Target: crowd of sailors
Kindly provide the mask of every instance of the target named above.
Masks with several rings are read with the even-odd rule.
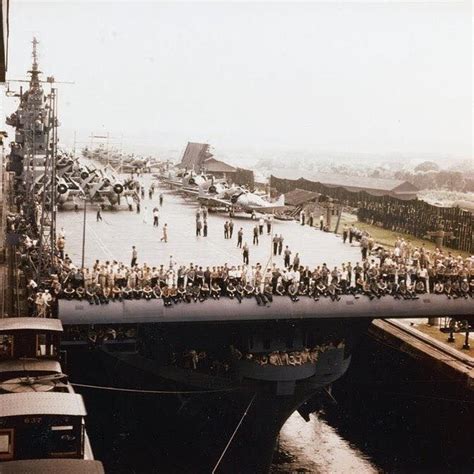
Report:
[[[242,244],[242,230],[237,231],[237,246],[243,249],[244,257],[242,265],[203,266],[196,264],[178,266],[171,256],[169,263],[154,267],[138,261],[138,251],[132,247],[132,259],[129,265],[119,261],[96,261],[92,268],[77,268],[65,252],[66,239],[63,230],[58,232],[56,253],[50,282],[37,284],[32,271],[24,271],[28,279],[28,299],[30,313],[40,316],[55,315],[59,298],[86,300],[91,304],[107,304],[112,301],[135,300],[161,300],[167,308],[181,302],[189,303],[225,297],[240,302],[244,299],[254,299],[258,305],[268,305],[275,296],[286,296],[296,303],[302,296],[314,299],[327,298],[336,301],[343,295],[352,295],[355,299],[366,297],[372,300],[387,296],[397,299],[416,299],[423,293],[445,294],[447,298],[463,298],[474,297],[474,258],[468,258],[438,249],[431,251],[422,246],[416,247],[402,238],[398,238],[393,249],[375,247],[371,235],[352,226],[343,228],[343,242],[359,241],[362,259],[354,264],[350,262],[331,268],[324,263],[312,269],[304,265],[298,253],[283,245],[283,235],[272,235],[272,219],[268,217],[257,220],[254,227],[254,243],[258,246],[258,238],[265,233],[273,236],[273,255],[283,255],[284,266],[249,264],[247,243]],[[18,267],[28,270],[37,258],[37,242],[34,238],[37,216],[24,215],[20,207],[20,212],[7,215],[7,232],[19,234],[19,246],[22,256]],[[224,224],[224,238],[232,238],[235,228],[230,218]],[[207,209],[201,208],[196,215],[196,222],[207,220]],[[163,240],[168,238],[165,227]],[[157,207],[156,217],[158,221],[159,212]]]
[[[447,298],[463,298],[474,297],[474,260],[438,250],[432,252],[422,248],[412,248],[399,238],[393,250],[380,248],[366,259],[353,265],[349,261],[333,269],[324,264],[312,269],[301,264],[299,254],[295,254],[291,262],[285,259],[285,267],[279,268],[274,264],[265,268],[261,265],[218,266],[206,267],[194,264],[178,266],[171,256],[168,265],[151,267],[145,263],[140,266],[137,262],[137,254],[134,248],[131,265],[116,261],[96,261],[92,268],[80,269],[74,266],[66,254],[60,274],[52,276],[51,287],[39,289],[32,279],[27,286],[34,291],[34,302],[40,315],[45,315],[46,309],[52,305],[52,300],[59,298],[86,300],[91,304],[107,304],[114,301],[135,300],[160,300],[168,307],[178,303],[204,302],[208,299],[219,300],[222,296],[240,302],[247,298],[255,299],[258,305],[265,305],[272,302],[275,296],[287,296],[294,302],[305,296],[318,301],[321,297],[337,301],[344,295],[352,295],[356,300],[362,296],[372,300],[387,296],[397,299],[416,299],[423,293],[445,294]]]
[[[318,361],[321,354],[327,351],[335,349],[344,349],[345,345],[344,339],[331,342],[322,343],[310,348],[306,346],[300,350],[285,351],[281,350],[251,352],[239,350],[236,346],[230,345],[228,349],[229,353],[226,357],[222,354],[218,357],[213,356],[205,350],[197,349],[175,350],[170,353],[170,364],[176,366],[197,370],[204,369],[212,371],[227,372],[232,362],[243,361],[257,364],[261,366],[297,366],[309,363],[314,364]],[[136,340],[136,328],[117,325],[108,327],[94,327],[72,326],[68,327],[65,337],[71,341],[86,341],[92,346],[100,345],[105,341],[114,341],[118,343],[126,343]]]
[[[228,371],[233,363],[241,361],[256,364],[262,367],[269,366],[273,366],[280,367],[284,366],[293,367],[300,366],[304,364],[316,364],[322,353],[330,350],[339,349],[344,349],[345,343],[343,340],[336,343],[331,342],[323,344],[310,348],[305,347],[300,350],[287,351],[281,350],[276,350],[268,352],[243,352],[233,346],[230,346],[230,359],[224,359],[211,357],[206,351],[193,349],[184,351],[180,354],[172,353],[171,364],[194,370],[199,370],[203,369],[208,370],[212,373],[217,372],[221,374]]]
[[[297,366],[308,363],[315,364],[318,360],[321,353],[334,349],[342,349],[346,346],[344,340],[336,343],[330,343],[318,345],[313,348],[304,348],[300,351],[295,350],[290,352],[277,350],[266,353],[250,353],[252,352],[243,353],[234,347],[231,347],[232,358],[235,360],[243,360],[255,363],[261,366],[265,366],[269,365],[276,366]]]

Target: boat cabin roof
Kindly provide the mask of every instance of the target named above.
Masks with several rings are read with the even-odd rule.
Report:
[[[40,331],[63,332],[62,322],[58,319],[29,317],[13,317],[11,318],[4,318],[0,319],[0,332],[7,332],[25,330]]]
[[[35,474],[57,474],[61,473],[76,474],[104,474],[104,469],[101,462],[93,460],[75,459],[34,459],[32,460],[21,460],[6,462],[2,462],[0,472],[3,474],[22,474],[26,473]]]
[[[73,393],[49,392],[28,392],[26,393],[20,393],[4,394],[0,395],[0,417],[6,417],[30,415],[54,415],[77,416],[86,416],[86,411],[85,406],[81,395]]]
[[[6,360],[0,361],[0,373],[11,372],[47,372],[60,373],[62,372],[60,363],[56,360],[44,359],[12,359],[10,360]]]

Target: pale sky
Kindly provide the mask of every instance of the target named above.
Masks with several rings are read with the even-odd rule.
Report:
[[[8,78],[23,78],[31,62],[31,37],[36,34],[40,42],[40,66],[45,75],[54,75],[57,80],[75,81],[74,85],[60,85],[60,135],[67,143],[76,129],[81,138],[92,132],[109,131],[117,137],[123,132],[129,149],[144,143],[150,146],[183,149],[187,141],[206,141],[223,150],[235,147],[318,149],[362,153],[410,152],[419,153],[437,153],[468,158],[472,153],[472,31],[471,2],[394,2],[242,3],[80,2],[13,1],[11,5]]]

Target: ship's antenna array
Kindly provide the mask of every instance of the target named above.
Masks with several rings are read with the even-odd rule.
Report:
[[[36,279],[40,281],[48,278],[55,268],[56,228],[56,166],[58,139],[57,97],[58,93],[55,83],[54,77],[48,77],[46,81],[40,79],[38,47],[39,42],[35,36],[32,41],[32,66],[28,73],[30,79],[10,80],[9,82],[29,83],[25,92],[21,85],[19,94],[13,94],[21,99],[16,112],[7,118],[7,123],[15,128],[15,140],[11,146],[10,162],[16,174],[15,184],[17,193],[21,200],[24,210],[35,224],[38,241],[36,258],[30,263],[33,268]],[[44,83],[49,84],[49,91],[45,92],[43,88]]]
[[[38,71],[38,57],[37,46],[39,43],[39,42],[36,37],[33,37],[32,44],[33,45],[32,52],[33,63],[32,64],[32,70],[34,71]]]

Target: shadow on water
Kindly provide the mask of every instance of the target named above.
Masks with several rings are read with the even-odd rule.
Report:
[[[376,342],[366,335],[354,357],[348,373],[333,386],[332,395],[337,403],[324,394],[308,401],[300,410],[309,422],[296,412],[291,416],[281,431],[271,473],[304,472],[318,473],[427,472],[449,472],[464,473],[473,472],[472,425],[474,418],[474,396],[455,383],[440,379],[440,375],[413,359]],[[214,460],[206,459],[206,451],[193,452],[191,445],[184,447],[180,440],[160,439],[144,426],[131,426],[137,402],[126,396],[118,396],[115,402],[95,391],[85,394],[89,412],[88,429],[96,457],[103,461],[109,473],[190,473],[209,472]],[[161,436],[173,436],[173,429],[163,428]]]

